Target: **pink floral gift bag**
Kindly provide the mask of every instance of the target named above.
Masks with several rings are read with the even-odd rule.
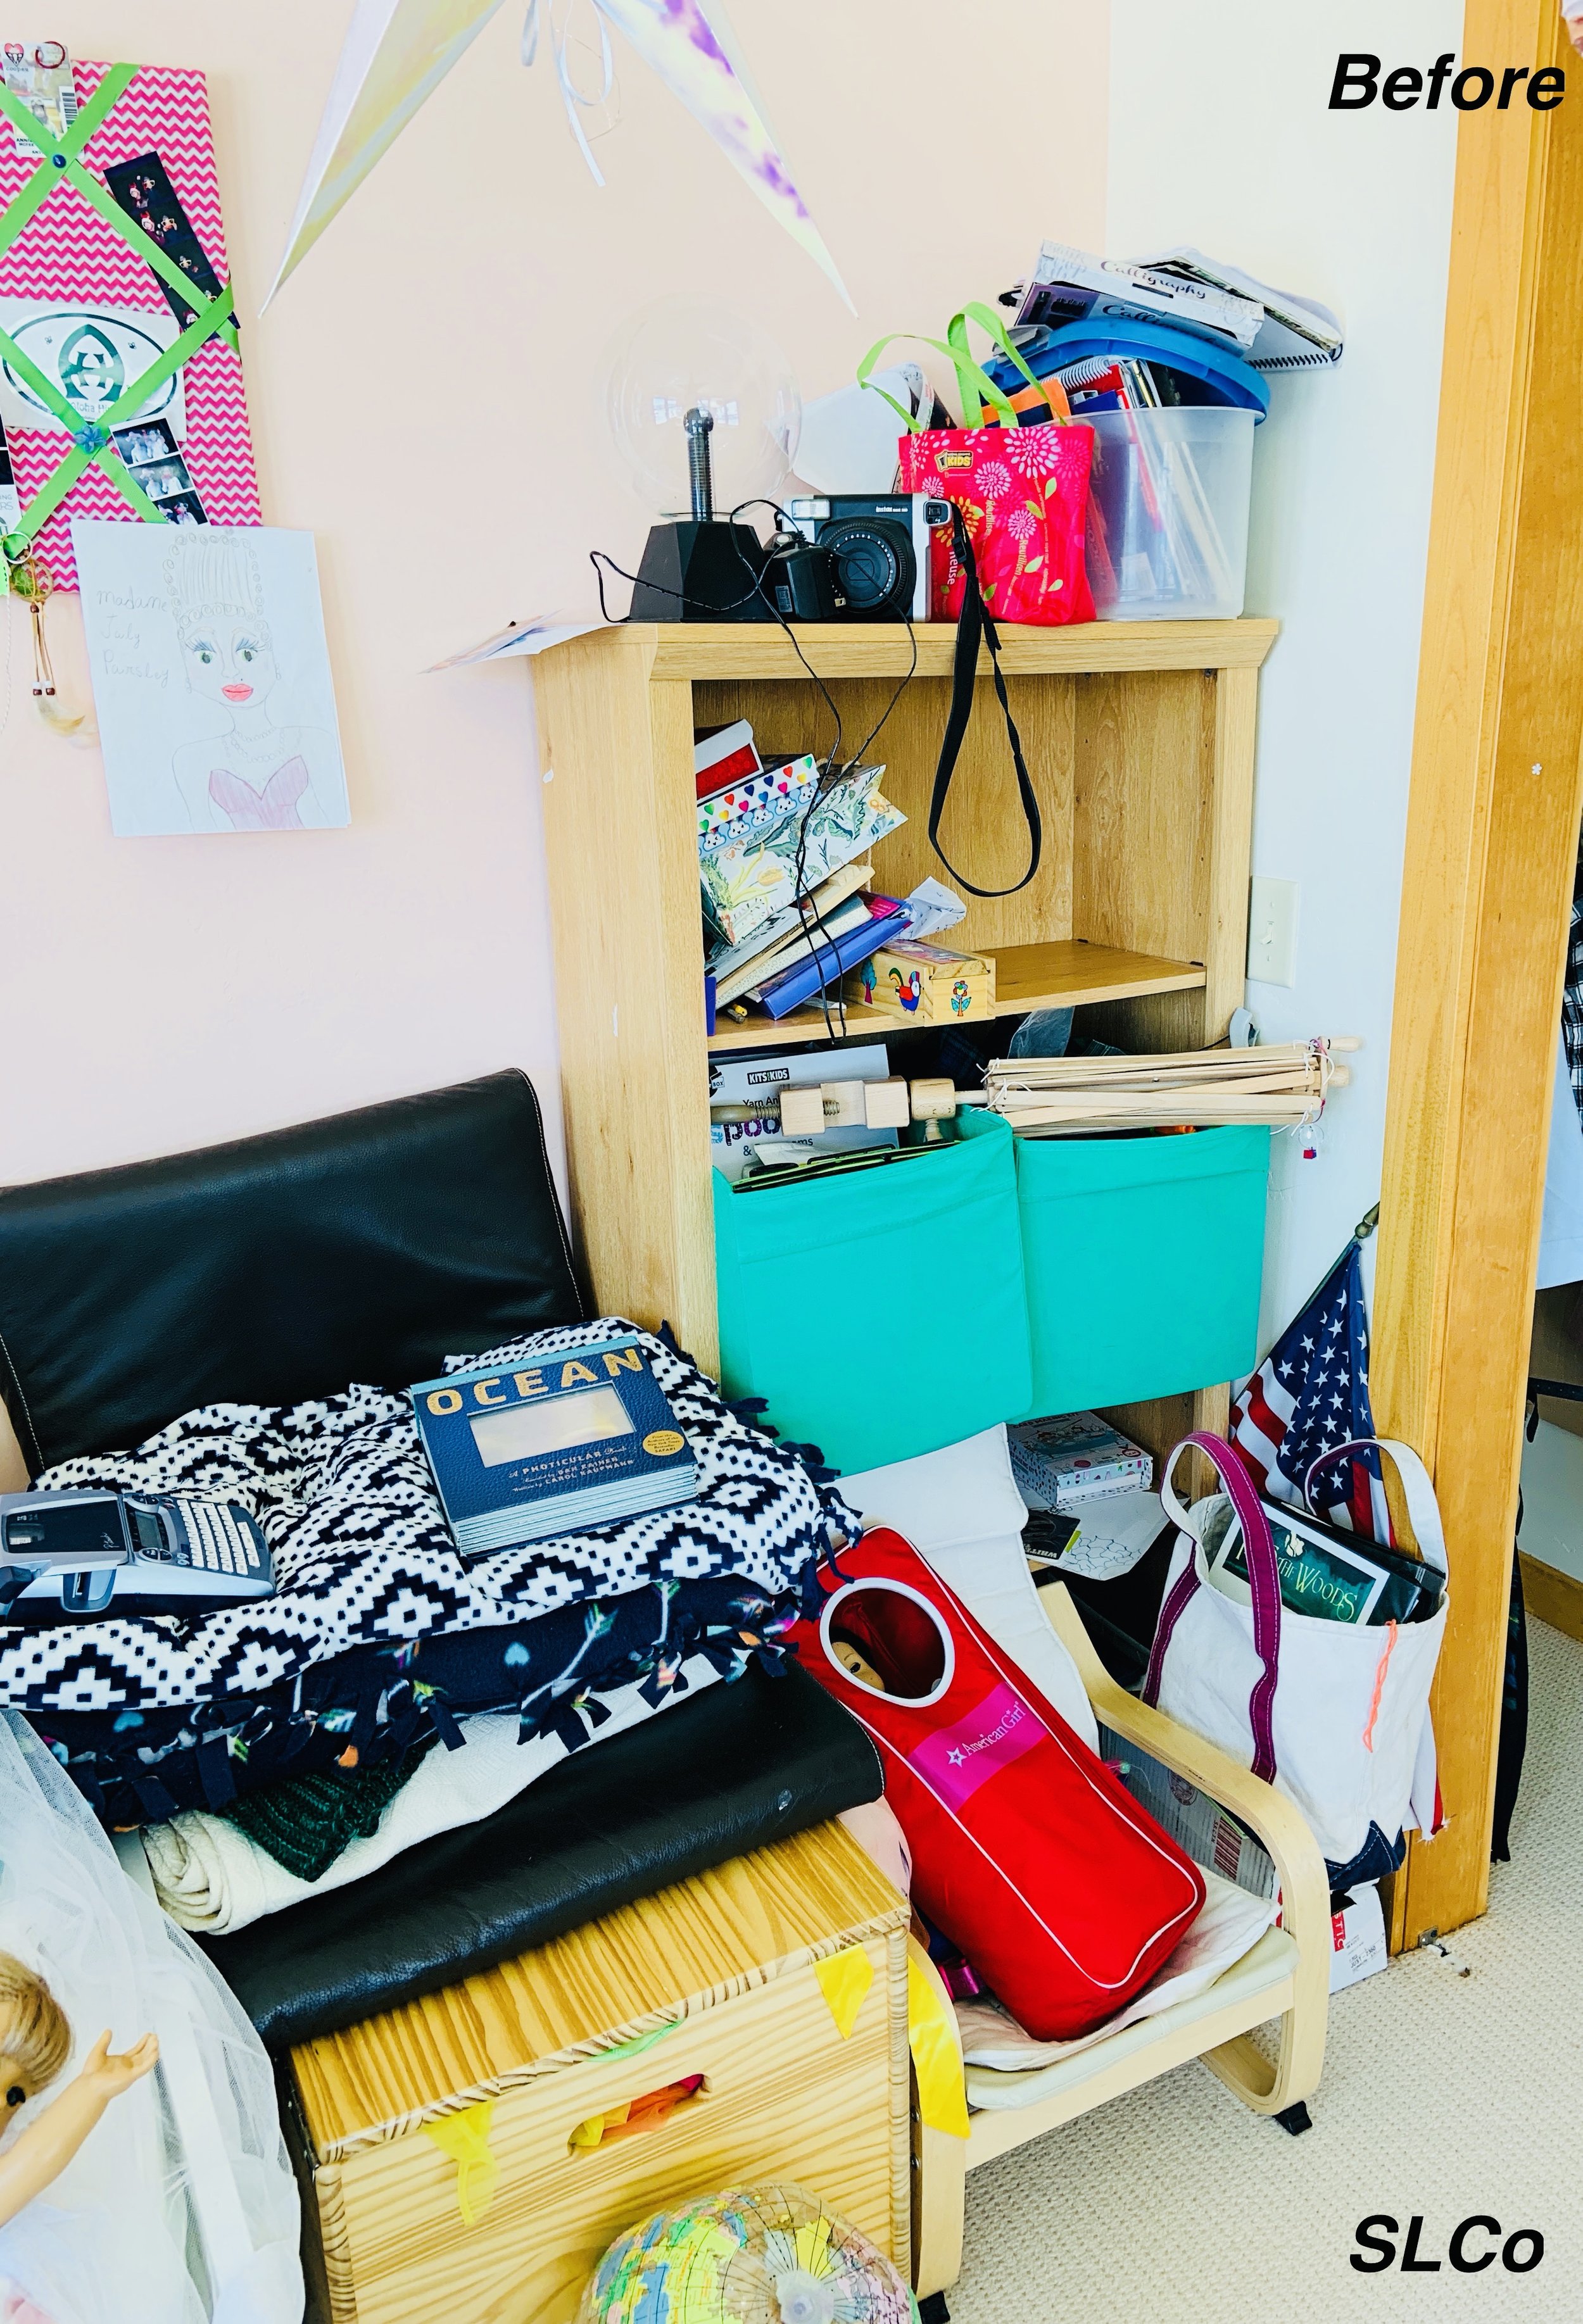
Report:
[[[946,343],[928,341],[950,356],[957,370],[967,425],[958,429],[923,429],[897,405],[910,429],[899,443],[899,488],[952,501],[962,508],[986,607],[996,622],[1059,625],[1094,621],[1095,609],[1085,565],[1085,536],[1093,433],[1082,424],[1055,421],[1021,425],[1008,400],[967,354],[965,324],[968,315],[990,328],[1032,385],[1036,385],[991,310],[972,306],[953,319]],[[962,609],[966,577],[952,548],[952,528],[941,525],[931,535],[931,618],[955,621]],[[863,383],[888,340],[871,351],[857,374]],[[987,406],[998,424],[986,424]]]

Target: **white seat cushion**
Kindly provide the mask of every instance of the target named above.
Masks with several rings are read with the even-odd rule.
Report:
[[[998,1425],[939,1452],[839,1479],[838,1492],[871,1526],[888,1525],[910,1542],[965,1603],[982,1627],[1078,1736],[1097,1750],[1098,1729],[1076,1665],[1049,1624],[1030,1573],[1021,1539],[1027,1510],[1013,1478],[1004,1425]]]
[[[1032,2107],[1064,2094],[1137,2052],[1231,2005],[1254,2004],[1260,1994],[1280,1985],[1294,1973],[1301,1955],[1294,1940],[1282,1930],[1270,1927],[1243,1958],[1211,1983],[1159,2013],[1134,2020],[1118,2031],[1088,2038],[1059,2061],[1032,2070],[1010,2071],[969,2065],[965,2072],[969,2109],[989,2111]]]

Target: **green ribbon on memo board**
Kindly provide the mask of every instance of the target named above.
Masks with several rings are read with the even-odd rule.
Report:
[[[41,163],[0,217],[0,258],[42,208],[61,186],[69,185],[86,198],[133,252],[175,288],[194,309],[194,319],[156,363],[129,385],[98,421],[85,423],[64,395],[5,331],[0,327],[0,358],[70,432],[74,446],[26,505],[18,527],[1,542],[8,565],[19,558],[90,463],[100,466],[137,516],[150,523],[170,521],[126,470],[108,434],[109,429],[134,417],[146,401],[210,337],[220,336],[236,348],[233,291],[228,284],[213,299],[204,300],[181,269],[115,201],[79,159],[88,141],[108,116],[138,69],[131,64],[113,65],[63,139],[56,140],[0,82],[0,113],[40,147]]]

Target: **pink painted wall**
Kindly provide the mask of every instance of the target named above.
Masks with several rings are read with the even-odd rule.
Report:
[[[351,0],[60,0],[47,26],[81,56],[198,65],[208,70],[266,521],[316,532],[354,816],[343,833],[113,840],[97,752],[65,746],[34,718],[24,618],[13,604],[0,653],[0,995],[6,1056],[0,1105],[0,1183],[68,1172],[241,1134],[510,1065],[529,1070],[555,1116],[555,1045],[529,678],[523,667],[425,678],[426,663],[536,610],[592,603],[586,550],[597,543],[630,564],[648,518],[616,475],[600,411],[597,354],[624,316],[665,291],[717,294],[777,331],[810,395],[838,383],[882,330],[910,326],[937,334],[964,297],[991,296],[1026,265],[1040,235],[1103,239],[1108,11],[1083,0],[1014,0],[978,16],[942,0],[733,0],[734,21],[797,174],[858,305],[853,318],[670,97],[621,55],[621,125],[597,146],[609,184],[599,192],[577,157],[548,68],[517,65],[521,0],[511,0],[262,320],[255,312],[279,255]],[[77,600],[56,601],[50,633],[68,691],[85,691]]]

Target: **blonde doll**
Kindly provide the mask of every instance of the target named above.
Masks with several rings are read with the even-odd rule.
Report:
[[[110,2101],[151,2070],[159,2058],[157,2040],[147,2034],[125,2053],[111,2054],[107,2031],[98,2037],[81,2069],[59,2096],[0,2153],[0,2227],[7,2224],[60,2174],[94,2129]],[[0,2070],[5,2110],[9,2114],[51,2087],[68,2061],[72,2045],[69,2024],[46,1983],[9,1953],[0,1952]],[[0,2292],[0,2318],[26,2318],[31,2312]]]

